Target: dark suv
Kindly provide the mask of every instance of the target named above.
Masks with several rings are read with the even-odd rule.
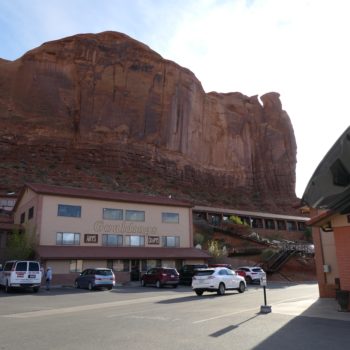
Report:
[[[192,281],[192,277],[193,277],[195,272],[197,269],[206,268],[209,266],[205,264],[195,264],[191,265],[183,265],[179,272],[180,274],[180,284],[191,285]]]
[[[154,285],[158,288],[160,288],[164,286],[165,285],[170,285],[175,288],[178,286],[179,282],[179,275],[178,271],[174,268],[158,267],[154,268],[152,268],[147,271],[141,278],[141,285],[143,286],[150,285]]]

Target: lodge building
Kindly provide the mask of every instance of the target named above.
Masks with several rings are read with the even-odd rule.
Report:
[[[183,264],[204,263],[211,256],[204,251],[193,247],[192,216],[192,204],[169,198],[74,188],[37,184],[27,184],[19,194],[14,209],[14,223],[22,225],[27,233],[35,236],[38,257],[44,266],[49,266],[53,269],[56,283],[72,283],[77,275],[87,267],[110,267],[115,271],[117,281],[122,282],[139,279],[141,273],[152,267],[159,266],[167,266],[179,269]]]

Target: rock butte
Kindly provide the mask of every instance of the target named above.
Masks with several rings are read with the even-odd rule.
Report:
[[[278,93],[272,92],[259,96],[248,97],[240,93],[205,93],[200,82],[191,71],[163,58],[147,46],[121,33],[105,32],[97,34],[81,34],[46,43],[28,52],[15,61],[0,60],[0,191],[17,190],[27,181],[112,190],[170,195],[180,199],[189,199],[198,204],[264,211],[291,213],[297,200],[295,193],[296,143],[290,118],[282,108]]]

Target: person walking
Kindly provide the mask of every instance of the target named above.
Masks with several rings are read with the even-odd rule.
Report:
[[[51,267],[48,267],[45,274],[46,282],[46,290],[49,291],[51,286],[52,275],[52,271]]]

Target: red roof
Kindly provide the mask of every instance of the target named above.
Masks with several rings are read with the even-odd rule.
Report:
[[[57,259],[61,260],[72,259],[149,259],[189,259],[193,258],[200,259],[207,259],[211,257],[207,252],[196,248],[170,248],[148,247],[124,247],[78,246],[37,246],[37,252],[40,258],[45,259]]]
[[[330,219],[330,217],[336,214],[335,212],[331,210],[328,210],[318,215],[313,217],[308,221],[306,223],[307,226],[320,226],[318,225],[324,223],[325,220]]]
[[[161,205],[181,207],[186,207],[190,208],[194,206],[191,203],[166,197],[155,196],[133,193],[125,193],[109,191],[88,189],[56,186],[52,185],[28,183],[21,191],[15,205],[14,212],[16,209],[17,205],[24,193],[26,187],[27,187],[39,194],[51,195],[91,199],[125,202],[142,203],[146,204]]]

